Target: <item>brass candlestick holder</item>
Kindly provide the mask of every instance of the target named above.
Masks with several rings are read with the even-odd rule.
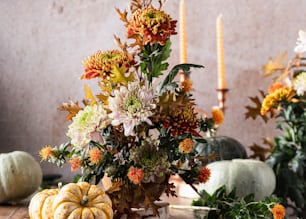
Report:
[[[226,108],[225,103],[227,96],[227,92],[230,90],[226,88],[219,88],[217,89],[216,89],[218,93],[218,97],[219,107],[223,112],[224,114],[225,112],[225,110],[227,107]]]

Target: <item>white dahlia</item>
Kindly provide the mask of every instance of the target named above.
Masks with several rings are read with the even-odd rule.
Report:
[[[72,123],[69,125],[67,134],[66,135],[71,138],[71,143],[76,147],[84,147],[90,142],[92,133],[99,131],[103,128],[105,128],[109,123],[110,125],[109,119],[107,113],[103,107],[103,105],[97,104],[96,105],[90,106],[91,105],[86,106],[83,110],[79,111],[77,115],[72,119]]]

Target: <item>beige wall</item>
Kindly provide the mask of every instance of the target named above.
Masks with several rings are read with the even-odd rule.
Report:
[[[125,8],[128,4],[128,0],[52,0],[39,1],[35,0],[1,0],[0,5],[0,141],[0,152],[7,152],[15,150],[22,150],[29,151],[38,159],[37,153],[40,148],[46,144],[56,145],[67,140],[65,133],[68,123],[64,121],[65,113],[57,111],[57,107],[70,96],[81,101],[83,94],[82,86],[87,83],[78,79],[83,71],[81,61],[89,55],[99,49],[104,50],[116,48],[113,42],[113,34],[124,37],[124,29],[113,7]],[[193,71],[191,77],[194,82],[195,94],[199,108],[210,111],[210,107],[217,104],[217,95],[215,89],[217,85],[216,66],[216,33],[215,22],[218,15],[223,13],[223,26],[225,50],[225,59],[227,83],[230,90],[228,98],[225,122],[219,130],[219,134],[231,136],[237,139],[247,147],[254,142],[261,143],[261,138],[267,134],[272,135],[274,124],[266,125],[261,121],[245,120],[244,115],[249,96],[256,94],[258,89],[264,89],[268,82],[261,79],[261,67],[270,57],[287,49],[292,56],[299,28],[306,30],[306,21],[305,17],[306,1],[296,0],[186,0],[187,14],[188,60],[192,63],[203,64],[207,68]],[[173,18],[178,19],[179,0],[168,0],[165,6],[166,11],[171,14]],[[172,39],[173,45],[172,49],[171,66],[179,61],[179,36],[174,36]],[[43,163],[45,172],[59,172],[53,166]]]

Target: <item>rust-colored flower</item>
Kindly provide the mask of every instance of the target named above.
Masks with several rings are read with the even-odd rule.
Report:
[[[89,159],[92,164],[98,164],[102,157],[102,153],[101,150],[100,150],[97,148],[93,148],[89,150]]]
[[[268,112],[273,109],[276,109],[282,101],[290,101],[293,97],[295,95],[295,91],[290,87],[285,87],[277,89],[272,93],[267,95],[264,99],[262,103],[261,110],[261,114],[264,115]]]
[[[128,176],[129,180],[135,184],[140,184],[144,177],[144,171],[143,173],[142,169],[131,166],[129,169],[127,176]]]
[[[205,183],[209,180],[211,173],[210,169],[206,167],[202,167],[199,171],[197,178],[200,183]]]
[[[82,161],[77,157],[73,157],[70,161],[69,159],[69,163],[71,164],[71,171],[75,171],[79,169],[81,167],[82,163]]]
[[[212,117],[213,120],[216,125],[221,125],[223,123],[224,119],[224,114],[220,108],[218,107],[213,107],[211,111]]]
[[[165,128],[171,127],[171,135],[175,137],[182,134],[186,134],[191,133],[197,136],[199,135],[197,131],[196,130],[199,126],[200,120],[194,110],[193,104],[189,102],[184,105],[179,105],[175,106],[171,109],[170,110],[168,115],[165,115],[166,119],[165,117],[163,124]]]
[[[42,161],[47,160],[53,155],[52,147],[50,145],[46,145],[46,146],[42,148],[39,152],[40,158],[41,156]]]
[[[280,204],[277,204],[273,206],[272,210],[273,218],[276,219],[282,219],[284,218],[286,214],[284,206]]]
[[[171,35],[176,34],[175,29],[177,20],[172,20],[170,16],[164,12],[160,10],[151,7],[139,9],[134,12],[128,23],[127,28],[127,38],[135,38],[140,37],[142,40],[144,45],[150,43],[151,45],[155,43],[159,43],[160,45],[164,45],[167,39],[169,39]]]
[[[88,59],[83,61],[85,72],[81,77],[81,79],[90,79],[98,77],[101,77],[102,81],[110,81],[117,84],[121,82],[125,83],[133,78],[133,73],[127,78],[125,74],[129,71],[130,67],[134,64],[134,59],[125,52],[117,50],[112,50],[104,52],[99,50],[95,54],[91,55]]]
[[[180,142],[179,146],[179,150],[181,153],[185,153],[186,154],[191,152],[193,148],[194,144],[193,140],[191,138],[188,138],[184,139],[184,140]]]

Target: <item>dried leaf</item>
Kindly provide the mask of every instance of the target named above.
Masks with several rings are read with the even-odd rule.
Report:
[[[247,111],[245,114],[245,119],[251,118],[255,120],[257,117],[261,117],[264,121],[266,124],[268,120],[268,119],[274,117],[274,112],[272,111],[270,111],[270,115],[269,117],[266,115],[261,115],[260,111],[261,109],[262,102],[258,96],[254,96],[256,97],[249,97],[249,98],[255,105],[256,106],[252,106],[248,105],[244,107],[248,110]],[[260,90],[259,89],[260,94],[264,99],[265,95],[264,91]]]
[[[250,157],[250,158],[254,158],[254,159],[258,158],[262,161],[265,161],[268,154],[270,154],[273,148],[273,144],[272,140],[268,138],[264,138],[263,143],[266,145],[268,145],[268,148],[266,147],[261,146],[255,143],[251,146],[250,147],[250,148],[253,153]]]
[[[85,93],[85,99],[88,100],[89,100],[90,105],[92,105],[96,104],[97,101],[96,100],[94,97],[94,94],[93,96],[92,91],[89,86],[85,85],[84,87]]]
[[[70,99],[68,103],[63,103],[60,107],[59,105],[58,110],[65,111],[69,112],[68,113],[67,117],[66,115],[66,120],[68,121],[72,119],[79,111],[83,109],[79,104],[78,102],[75,102]]]
[[[269,76],[279,71],[282,71],[286,69],[284,62],[285,64],[286,55],[287,57],[287,52],[285,52],[281,55],[279,54],[276,56],[274,61],[270,58],[269,62],[264,66],[263,65],[263,69],[265,72],[265,76]]]
[[[120,10],[121,9],[116,8],[115,9],[119,15],[120,16],[120,20],[126,23],[128,23],[127,15],[127,11],[125,9],[122,13]]]

